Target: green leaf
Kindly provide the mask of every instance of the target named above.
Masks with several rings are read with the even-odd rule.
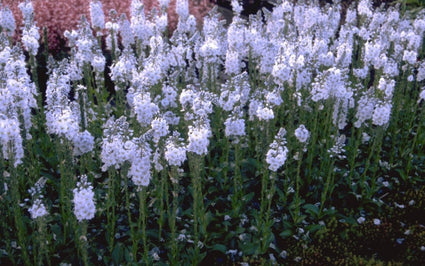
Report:
[[[291,229],[288,229],[283,231],[279,234],[282,238],[286,238],[289,237],[293,235],[293,233]]]
[[[258,250],[259,252],[260,247],[259,243],[253,242],[255,243],[250,243],[246,244],[241,247],[240,247],[243,253],[243,254],[248,255],[253,255],[257,253]]]
[[[323,228],[325,228],[325,226],[323,225],[318,224],[315,224],[311,225],[307,227],[309,232],[312,233],[313,233],[317,232]]]
[[[304,221],[307,216],[305,215],[301,215],[295,218],[297,219],[294,219],[294,223],[297,224],[298,224]]]
[[[134,260],[133,259],[130,251],[128,248],[125,248],[125,258],[126,262],[130,262]]]
[[[306,210],[306,212],[315,217],[317,217],[319,213],[319,209],[318,206],[317,206],[313,204],[307,204],[302,207]]]
[[[121,244],[117,244],[113,250],[112,254],[112,258],[114,262],[114,264],[119,265],[121,261],[122,263],[123,257],[122,247]]]
[[[227,247],[225,245],[219,244],[214,244],[216,245],[212,246],[212,250],[220,251],[221,252],[225,254],[227,250]]]
[[[242,197],[244,198],[242,198],[244,202],[250,202],[254,196],[256,194],[253,192],[250,193],[246,195]]]

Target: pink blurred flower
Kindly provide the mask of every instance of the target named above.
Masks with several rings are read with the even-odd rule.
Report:
[[[90,0],[57,0],[53,1],[41,0],[32,0],[35,16],[34,18],[41,31],[45,27],[47,28],[48,36],[49,49],[56,50],[60,48],[60,42],[63,37],[64,30],[75,29],[83,14],[89,19],[90,17]],[[106,22],[109,20],[109,12],[112,8],[117,11],[118,15],[125,13],[129,19],[130,15],[129,10],[130,10],[131,0],[102,0],[102,4]],[[199,24],[202,24],[202,19],[209,12],[213,5],[209,0],[189,0],[189,5],[190,13],[196,17]],[[22,18],[22,14],[18,7],[20,1],[12,0],[2,0],[3,6],[9,6],[13,13],[17,24],[17,31],[15,35],[16,40],[20,38],[19,34],[23,25]],[[171,32],[176,28],[178,18],[175,11],[176,0],[171,0],[168,9],[168,15],[169,25]],[[146,13],[150,12],[155,6],[159,10],[158,0],[151,1],[147,0],[144,3]]]

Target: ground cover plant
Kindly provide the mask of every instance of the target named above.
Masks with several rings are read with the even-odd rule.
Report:
[[[1,7],[0,20],[0,178],[0,263],[33,265],[90,264],[158,264],[266,264],[420,264],[425,262],[425,169],[425,105],[425,66],[424,51],[425,14],[419,10],[414,15],[399,6],[373,9],[369,0],[356,1],[341,15],[341,4],[324,5],[314,1],[282,1],[271,11],[264,10],[246,20],[240,16],[242,9],[237,1],[232,2],[234,18],[227,28],[214,8],[204,19],[202,30],[198,28],[185,0],[176,1],[177,26],[173,34],[167,30],[167,0],[160,1],[159,9],[146,16],[142,1],[132,0],[130,16],[116,16],[106,19],[99,0],[90,3],[90,19],[83,16],[77,28],[65,31],[68,49],[60,54],[50,54],[45,43],[49,38],[37,27],[30,1],[20,3],[24,24],[19,42],[14,42],[15,21],[8,7]]]

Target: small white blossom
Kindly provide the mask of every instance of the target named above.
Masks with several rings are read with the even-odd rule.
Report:
[[[309,131],[307,130],[303,124],[301,124],[295,131],[295,135],[296,137],[301,143],[305,143],[308,139],[310,135]]]
[[[97,73],[103,73],[105,69],[105,67],[106,61],[104,56],[102,55],[95,55],[92,60],[91,63],[92,66]]]
[[[41,200],[42,199],[36,199],[33,204],[28,210],[30,213],[32,219],[37,219],[38,217],[42,217],[49,214],[44,204]]]

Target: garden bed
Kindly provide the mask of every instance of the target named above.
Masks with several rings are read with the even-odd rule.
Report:
[[[268,265],[351,265],[374,264],[419,265],[425,262],[425,135],[425,43],[425,12],[418,10],[410,11],[396,5],[380,8],[365,0],[346,6],[308,1],[283,1],[272,10],[245,18],[238,2],[232,2],[233,16],[228,27],[215,7],[203,20],[202,28],[191,14],[188,1],[176,0],[177,21],[174,32],[169,28],[168,1],[160,1],[157,12],[147,13],[140,1],[133,0],[127,16],[109,20],[100,2],[92,2],[77,26],[64,29],[64,46],[54,53],[44,45],[50,41],[48,32],[39,31],[31,2],[21,3],[22,25],[18,31],[9,9],[2,7],[0,21],[0,184],[0,265],[119,264]]]

